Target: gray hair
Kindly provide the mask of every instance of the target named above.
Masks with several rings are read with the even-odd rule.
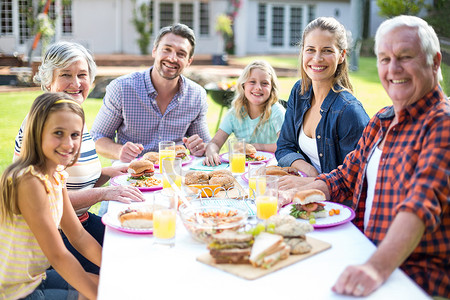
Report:
[[[90,52],[82,45],[74,42],[61,41],[50,45],[44,56],[42,63],[33,79],[36,84],[40,84],[43,91],[50,91],[49,87],[53,81],[53,74],[54,70],[64,68],[76,61],[83,59],[85,59],[88,65],[89,70],[90,84],[94,82],[97,71],[97,66]]]
[[[425,53],[427,62],[429,66],[433,65],[433,59],[437,53],[441,53],[440,48],[439,40],[434,30],[427,22],[420,18],[415,16],[410,16],[402,15],[387,20],[382,23],[377,30],[375,37],[374,52],[378,57],[378,47],[380,42],[385,35],[396,28],[400,27],[405,26],[413,28],[417,28],[417,31],[422,51]],[[438,73],[438,81],[441,81],[443,79],[442,75],[441,68],[439,68]]]
[[[154,42],[154,48],[158,47],[162,37],[169,33],[172,33],[187,39],[191,45],[192,46],[191,50],[189,54],[189,59],[193,56],[195,48],[196,40],[195,35],[193,30],[186,25],[181,23],[177,23],[172,25],[161,28]]]

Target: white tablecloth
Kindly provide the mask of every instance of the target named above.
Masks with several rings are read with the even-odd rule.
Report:
[[[107,227],[104,242],[98,299],[150,299],[157,296],[161,299],[280,299],[288,297],[284,299],[356,299],[336,294],[330,289],[347,265],[364,263],[375,250],[375,246],[351,223],[325,229],[314,230],[309,236],[331,243],[331,248],[304,260],[255,280],[247,280],[196,261],[196,257],[207,252],[206,245],[194,241],[178,218],[177,222],[176,245],[172,248],[162,248],[153,245],[153,235],[127,234]],[[400,270],[396,270],[384,285],[366,299],[430,299],[409,277]],[[126,204],[111,201],[108,212],[117,212],[126,208]]]

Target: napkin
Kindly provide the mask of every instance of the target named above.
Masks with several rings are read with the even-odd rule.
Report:
[[[223,161],[220,165],[216,166],[209,166],[203,165],[203,160],[199,160],[197,163],[193,164],[190,168],[191,170],[206,171],[213,171],[217,170],[226,169],[230,166],[229,165],[228,163],[223,163]]]

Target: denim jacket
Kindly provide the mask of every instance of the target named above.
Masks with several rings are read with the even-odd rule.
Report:
[[[316,139],[322,173],[327,173],[331,171],[341,164],[347,154],[355,148],[364,128],[368,124],[369,118],[362,105],[351,93],[344,91],[336,93],[331,89],[321,105],[321,119],[318,124],[316,130]],[[289,97],[285,118],[277,143],[276,158],[280,166],[289,166],[298,159],[302,159],[311,164],[309,157],[300,149],[298,140],[304,116],[311,106],[312,86],[304,95],[300,95],[301,85],[300,79],[294,86]],[[335,90],[341,89],[337,84]]]

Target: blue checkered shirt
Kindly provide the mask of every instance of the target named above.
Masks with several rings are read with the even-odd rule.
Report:
[[[197,134],[207,143],[211,140],[206,118],[207,109],[206,92],[202,87],[183,76],[179,76],[180,88],[162,115],[156,101],[157,92],[151,82],[150,73],[152,68],[141,72],[137,72],[117,78],[107,86],[103,104],[95,120],[90,133],[95,141],[103,137],[109,138],[120,144],[124,144],[129,141],[142,144],[144,148],[142,154],[149,151],[158,151],[158,142],[163,141],[174,141],[178,144],[182,143],[182,138]]]

